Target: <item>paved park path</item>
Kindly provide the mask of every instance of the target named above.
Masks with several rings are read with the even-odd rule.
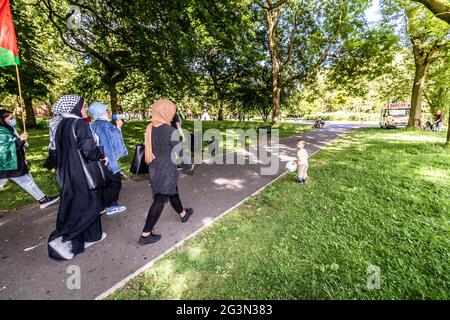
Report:
[[[0,218],[0,299],[95,299],[114,286],[139,270],[166,251],[209,224],[216,218],[265,186],[283,174],[286,161],[294,158],[296,142],[299,136],[296,136],[280,140],[280,169],[276,175],[268,176],[260,176],[261,165],[197,165],[193,176],[180,174],[179,186],[180,194],[184,206],[192,206],[195,211],[190,221],[182,225],[176,213],[167,205],[156,227],[156,232],[162,234],[162,240],[156,244],[140,247],[137,242],[145,220],[151,199],[151,191],[146,176],[131,179],[122,185],[121,202],[129,209],[122,215],[102,216],[103,229],[108,235],[107,239],[87,249],[85,253],[77,256],[71,261],[56,262],[48,258],[46,242],[49,234],[54,230],[57,210],[57,205],[41,210],[35,204]],[[308,142],[307,149],[310,154],[325,146],[340,135],[352,129],[364,126],[357,123],[327,123],[326,128],[306,133],[302,137]],[[81,271],[81,289],[67,289],[68,267],[77,265]]]

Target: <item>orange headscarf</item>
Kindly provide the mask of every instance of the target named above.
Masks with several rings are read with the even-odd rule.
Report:
[[[166,124],[170,125],[171,122],[176,112],[176,105],[169,100],[165,99],[160,99],[155,102],[152,106],[152,121],[147,127],[145,134],[145,141],[144,139],[145,147],[145,162],[148,164],[152,162],[155,157],[153,153],[152,146],[152,127],[158,127],[161,125]]]

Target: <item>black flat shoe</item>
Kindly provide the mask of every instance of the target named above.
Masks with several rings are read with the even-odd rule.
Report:
[[[161,239],[161,235],[157,234],[152,234],[146,237],[142,236],[139,239],[139,244],[142,245],[152,244],[157,242]]]
[[[190,217],[193,213],[194,212],[192,208],[185,208],[185,212],[186,212],[185,216],[183,217],[180,216],[181,222],[184,223],[188,221]]]

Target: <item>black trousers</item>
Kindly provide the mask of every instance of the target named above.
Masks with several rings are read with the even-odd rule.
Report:
[[[167,201],[169,201],[174,210],[180,215],[184,210],[180,199],[178,194],[171,195],[159,194],[155,194],[153,202],[149,210],[145,225],[143,230],[146,234],[148,232],[152,232],[154,227],[159,219]]]
[[[117,205],[118,204],[119,196],[122,186],[122,180],[121,175],[119,172],[112,175],[111,179],[108,183],[103,189],[103,191],[104,207],[108,207]]]

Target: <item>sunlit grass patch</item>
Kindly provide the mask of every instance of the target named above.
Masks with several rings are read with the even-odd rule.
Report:
[[[310,180],[308,186],[295,185],[295,174],[290,174],[266,188],[264,192],[254,197],[160,261],[144,275],[134,279],[110,298],[115,299],[160,299],[165,298],[198,299],[448,299],[450,284],[450,255],[449,222],[450,204],[449,175],[450,152],[443,148],[445,134],[415,133],[404,130],[389,130],[369,129],[347,134],[311,159]],[[181,295],[170,290],[171,280],[155,279],[151,284],[146,281],[153,271],[165,265],[169,260],[174,274],[184,276],[184,288]],[[381,273],[379,290],[368,287],[369,266],[379,266]],[[135,287],[149,291],[148,295],[136,295]],[[420,139],[421,134],[425,137],[434,137],[435,141]]]

